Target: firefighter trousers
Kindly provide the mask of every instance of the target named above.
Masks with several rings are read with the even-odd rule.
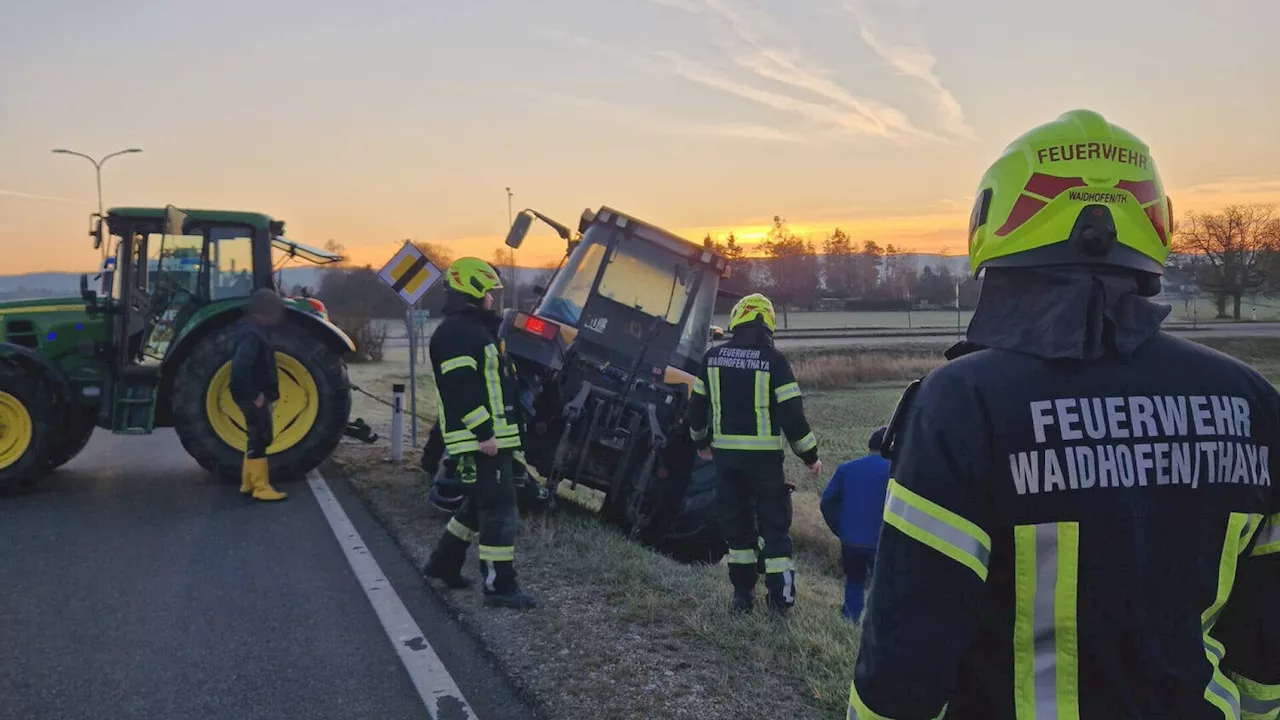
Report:
[[[514,543],[518,522],[515,486],[513,482],[513,460],[511,450],[502,450],[492,458],[479,452],[465,453],[458,458],[458,476],[467,489],[467,497],[447,525],[429,561],[430,566],[443,575],[458,575],[465,561],[466,553],[472,541],[478,538],[480,572],[486,594],[512,594],[517,588],[514,566]]]
[[[267,457],[267,450],[274,438],[273,423],[273,409],[271,403],[266,403],[260,408],[251,402],[238,404],[245,419],[245,428],[247,439],[246,458],[255,459]]]
[[[717,478],[717,507],[721,531],[729,550],[729,575],[736,595],[753,596],[762,564],[770,604],[776,607],[792,607],[795,599],[794,586],[795,576],[790,529],[792,518],[791,494],[785,484],[782,453],[775,451],[739,451],[715,450],[714,456]]]

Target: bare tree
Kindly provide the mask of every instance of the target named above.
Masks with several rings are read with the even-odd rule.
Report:
[[[1280,217],[1274,204],[1233,204],[1216,213],[1188,213],[1178,227],[1174,251],[1197,258],[1189,266],[1196,284],[1204,290],[1219,296],[1219,317],[1225,316],[1225,299],[1233,299],[1233,317],[1239,321],[1243,296],[1267,287],[1269,273],[1275,265],[1276,254],[1280,247]]]

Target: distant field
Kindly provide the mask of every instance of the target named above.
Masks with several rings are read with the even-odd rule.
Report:
[[[958,319],[955,310],[920,310],[911,312],[901,311],[797,311],[778,316],[778,328],[794,329],[847,328],[946,328],[967,327],[973,311],[961,311]],[[1192,300],[1157,297],[1156,302],[1172,306],[1168,322],[1215,322],[1213,302],[1207,298]],[[1246,299],[1242,306],[1242,321],[1280,321],[1280,300],[1259,297]],[[385,325],[391,338],[404,338],[406,324],[400,319],[377,320]],[[722,327],[727,327],[728,316],[724,314],[713,317],[713,323]],[[432,319],[427,322],[426,328],[428,335],[438,320]]]

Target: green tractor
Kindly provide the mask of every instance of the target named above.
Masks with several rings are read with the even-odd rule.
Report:
[[[96,427],[121,435],[145,435],[172,426],[186,451],[206,470],[226,478],[238,478],[246,442],[243,416],[228,391],[235,328],[254,289],[273,286],[273,261],[294,258],[325,265],[342,257],[285,239],[283,222],[258,213],[167,208],[116,208],[92,219],[95,249],[109,241],[99,288],[90,290],[88,275],[81,276],[81,297],[0,302],[0,489],[30,485],[75,457],[84,448]],[[322,302],[305,298],[287,298],[287,321],[271,329],[280,378],[280,397],[274,408],[275,438],[268,450],[272,475],[284,479],[300,477],[329,457],[346,430],[352,400],[344,356],[355,344],[330,320]]]

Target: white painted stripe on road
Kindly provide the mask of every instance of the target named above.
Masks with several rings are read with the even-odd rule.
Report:
[[[313,470],[308,476],[308,483],[358,580],[419,693],[430,716],[435,720],[475,720],[475,713],[391,585],[321,474]]]

